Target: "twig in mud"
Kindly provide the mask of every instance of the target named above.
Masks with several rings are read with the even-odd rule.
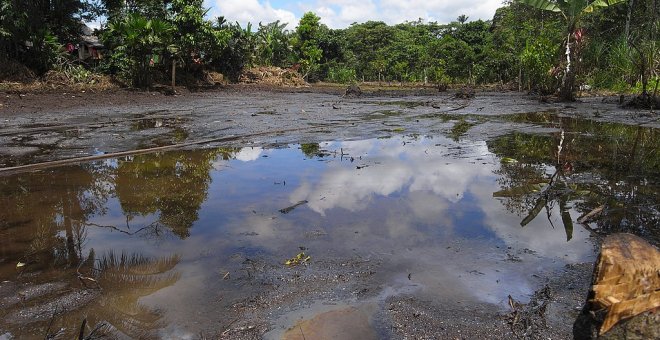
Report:
[[[57,313],[58,306],[56,306],[51,318],[48,326],[46,332],[45,339],[52,339],[57,333],[55,335],[51,336],[49,333]]]
[[[525,304],[519,303],[509,296],[509,306],[514,310],[508,315],[511,330],[518,339],[530,339],[535,338],[539,329],[546,327],[545,312],[551,297],[551,291],[549,286],[545,286],[544,288],[536,292],[532,297],[529,303]]]
[[[101,289],[99,282],[95,279],[90,277],[85,276],[80,273],[80,269],[84,262],[82,261],[81,261],[76,270],[78,279],[79,279],[82,284],[85,288],[89,288],[85,282],[86,281],[94,282],[97,285],[96,289]]]
[[[226,336],[231,329],[230,328],[235,322],[239,320],[239,318],[236,318],[228,324],[227,325],[225,331],[224,330],[221,334],[221,336]]]
[[[583,224],[589,221],[594,217],[599,214],[603,211],[605,207],[604,205],[600,205],[588,213],[578,218],[577,222]]]
[[[306,340],[306,338],[303,331],[301,326],[299,324],[298,328],[299,327],[301,334],[303,338],[303,340]]]
[[[302,200],[293,205],[286,208],[280,209],[279,212],[283,214],[287,214],[292,211],[299,206],[305,204],[309,202],[306,200]]]
[[[154,222],[133,232],[129,232],[121,229],[115,226],[109,225],[101,225],[90,222],[76,221],[82,224],[84,224],[88,226],[92,226],[102,228],[106,228],[114,230],[128,235],[131,236],[135,235],[144,230],[158,225],[158,222]],[[130,228],[127,223],[127,226],[130,230]]]
[[[85,318],[84,318],[81,325],[79,332],[78,340],[83,340],[84,338],[85,327],[87,323],[87,319]]]
[[[441,112],[436,112],[435,114],[441,113],[445,113],[455,111],[468,107],[470,104],[470,102],[467,102],[457,107],[451,108],[444,110]],[[441,108],[440,106],[436,105],[432,105],[433,108],[437,109]]]
[[[99,323],[90,333],[84,340],[90,340],[94,339],[93,337],[95,333],[103,327],[106,326],[104,323]]]

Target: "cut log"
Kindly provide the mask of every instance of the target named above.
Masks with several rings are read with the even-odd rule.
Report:
[[[660,307],[660,251],[655,247],[639,237],[629,234],[616,234],[607,237],[604,241],[594,272],[592,288],[587,306],[591,312],[604,314],[603,321],[597,333],[602,336],[620,321],[629,319],[646,312],[656,313]]]

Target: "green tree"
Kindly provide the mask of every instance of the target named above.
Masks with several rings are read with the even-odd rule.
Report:
[[[625,0],[598,0],[591,2],[584,0],[517,0],[520,2],[527,5],[543,10],[561,13],[565,20],[566,24],[564,47],[566,61],[564,65],[564,72],[560,92],[560,97],[564,100],[571,101],[575,99],[575,87],[576,67],[575,62],[579,57],[576,52],[578,45],[583,38],[584,32],[580,29],[581,21],[584,15],[594,12],[595,10],[617,4]]]
[[[472,67],[474,62],[474,51],[464,40],[457,39],[450,35],[445,35],[443,38],[433,43],[431,47],[431,52],[434,58],[443,60],[446,69],[446,73],[453,81],[468,80],[471,78]]]
[[[133,86],[142,88],[152,85],[152,70],[155,65],[164,55],[172,40],[173,26],[164,20],[156,19],[148,19],[139,13],[130,13],[125,18],[117,19],[109,23],[108,28],[104,34],[106,42],[109,42],[114,50],[112,57],[120,70],[126,72],[125,76],[131,79]]]
[[[462,14],[457,17],[457,20],[461,25],[466,23],[469,17],[470,16],[464,15],[466,14]]]
[[[210,65],[215,69],[227,76],[230,80],[234,81],[238,80],[244,68],[251,66],[254,58],[256,46],[256,34],[252,31],[252,27],[249,23],[244,30],[239,23],[227,23],[223,17],[218,17],[213,27],[217,35],[222,35],[225,40],[224,44],[218,46],[210,51]]]
[[[257,32],[257,60],[260,64],[283,67],[290,58],[291,48],[290,41],[288,32],[285,28],[287,24],[276,21],[265,25],[259,24],[259,29]]]
[[[40,74],[46,72],[51,68],[62,45],[69,42],[76,41],[81,29],[81,20],[89,18],[89,14],[85,9],[87,4],[81,0],[35,0],[31,1],[3,0],[0,3],[0,60],[10,60],[19,61]]]
[[[296,40],[294,41],[294,45],[298,53],[298,60],[301,65],[303,76],[306,80],[309,80],[311,74],[313,74],[319,70],[319,63],[323,55],[323,52],[319,45],[319,40],[321,28],[320,19],[317,15],[312,12],[307,12],[302,17],[296,29]]]
[[[173,54],[171,59],[173,73],[177,60],[181,60],[185,68],[188,73],[194,73],[202,70],[202,64],[206,59],[210,59],[211,55],[210,51],[216,49],[220,49],[227,43],[228,35],[225,31],[219,30],[214,30],[212,23],[204,19],[208,9],[203,8],[203,0],[172,0],[169,10],[169,22],[173,28],[172,33],[172,41],[168,51]]]
[[[216,38],[210,22],[205,20],[204,17],[209,10],[202,7],[203,0],[173,0],[170,9],[170,22],[174,29],[173,34],[173,43],[183,52],[182,56],[188,64],[193,63],[193,58],[198,57],[201,51],[208,50]]]
[[[371,21],[361,24],[353,24],[345,30],[345,47],[347,51],[347,58],[352,67],[356,70],[357,78],[378,79],[387,72],[387,68],[389,61],[384,55],[384,49],[391,44],[394,38],[393,28],[387,25],[383,22]]]

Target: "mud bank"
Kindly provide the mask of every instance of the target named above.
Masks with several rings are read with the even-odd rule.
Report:
[[[0,112],[0,167],[178,144],[197,143],[201,145],[271,145],[329,140],[344,140],[380,137],[399,133],[420,135],[438,133],[448,130],[460,119],[477,126],[468,132],[473,135],[489,138],[515,131],[537,131],[541,122],[533,125],[510,121],[505,117],[517,114],[543,112],[560,117],[578,118],[596,122],[612,122],[654,128],[660,127],[660,117],[652,111],[622,109],[616,104],[619,99],[602,97],[585,98],[575,103],[540,103],[537,98],[512,92],[480,92],[471,100],[456,99],[452,92],[437,93],[429,89],[369,92],[358,98],[343,98],[341,89],[330,87],[302,89],[267,88],[239,85],[222,90],[169,96],[158,93],[120,91],[96,93],[5,94]]]

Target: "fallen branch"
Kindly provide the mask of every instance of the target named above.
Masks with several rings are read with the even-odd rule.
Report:
[[[280,209],[279,212],[283,214],[286,214],[292,211],[299,206],[305,204],[309,202],[306,200],[302,200],[295,204],[286,208]]]
[[[90,222],[78,221],[77,219],[76,222],[89,226],[93,226],[95,227],[111,229],[125,234],[131,236],[135,235],[144,230],[147,229],[151,228],[158,225],[159,224],[158,222],[154,222],[133,232],[126,231],[112,225],[101,225]]]

